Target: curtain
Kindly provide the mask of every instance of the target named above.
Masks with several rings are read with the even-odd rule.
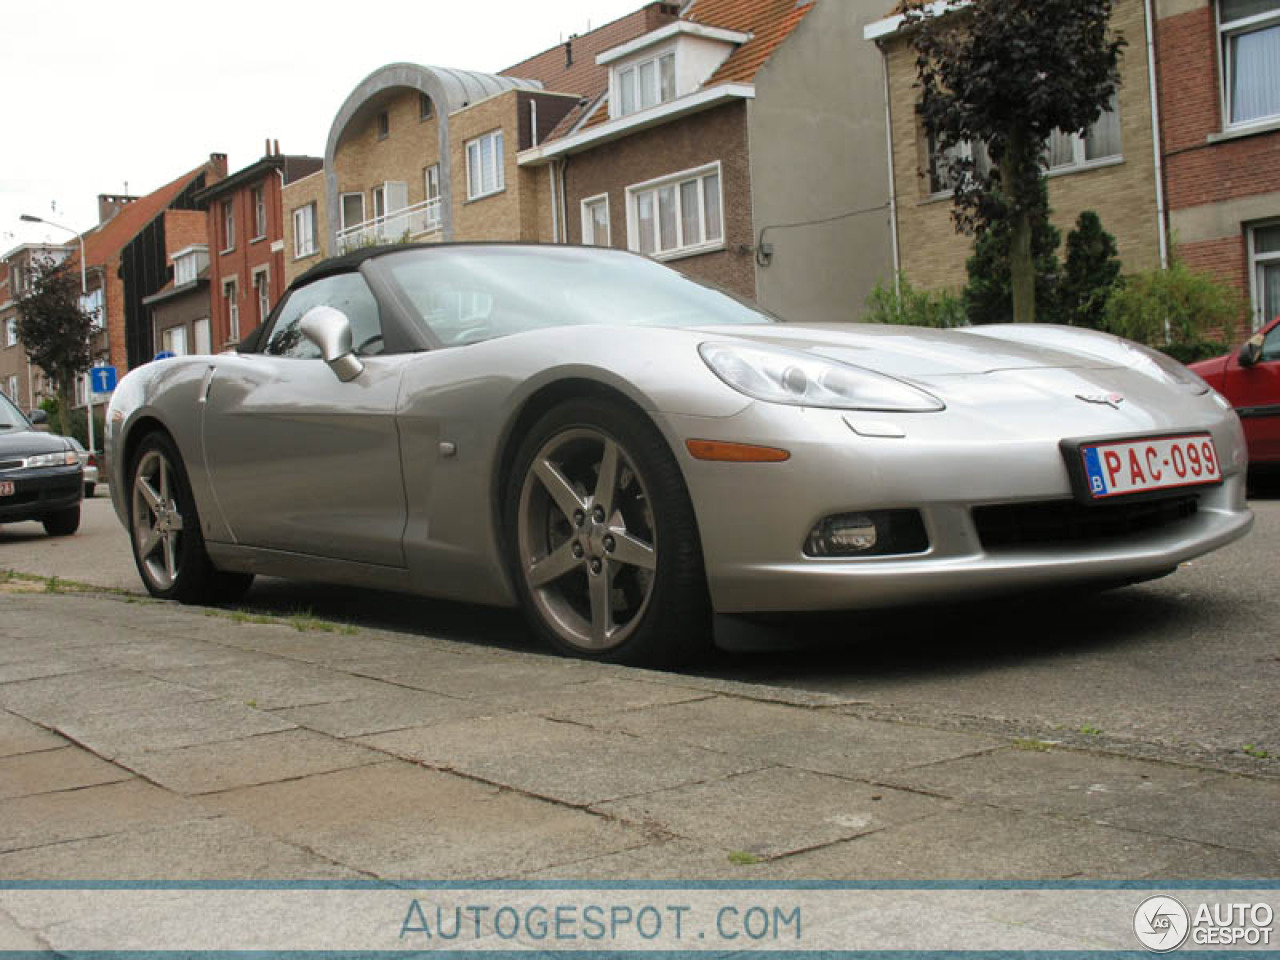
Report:
[[[1229,38],[1232,83],[1231,96],[1231,122],[1243,123],[1280,115],[1280,24],[1263,29],[1236,35]]]

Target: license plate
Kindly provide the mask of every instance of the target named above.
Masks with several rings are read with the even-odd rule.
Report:
[[[0,481],[0,496],[10,496],[14,494],[15,490],[15,484],[11,481]]]
[[[1089,497],[1094,500],[1175,488],[1218,483],[1222,478],[1217,452],[1212,438],[1208,433],[1182,436],[1153,438],[1131,441],[1080,444],[1079,453],[1083,460],[1084,476]]]

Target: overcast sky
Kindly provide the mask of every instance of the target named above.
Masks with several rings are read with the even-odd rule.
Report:
[[[644,0],[433,0],[341,2],[337,4],[228,0],[198,6],[154,0],[11,0],[5,3],[0,40],[0,87],[5,93],[0,133],[0,255],[25,242],[75,242],[68,233],[18,221],[26,212],[80,231],[96,225],[98,193],[146,194],[203,162],[213,152],[227,153],[231,173],[261,158],[266,138],[278,139],[283,153],[322,155],[331,121],[345,98],[364,77],[384,64],[401,61],[494,72],[643,6]]]

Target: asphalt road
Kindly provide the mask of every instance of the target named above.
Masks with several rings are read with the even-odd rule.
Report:
[[[1252,502],[1258,519],[1252,535],[1159,581],[1098,594],[1064,594],[887,613],[799,618],[758,632],[723,623],[730,646],[698,671],[727,679],[829,692],[866,703],[866,715],[918,719],[923,725],[995,730],[1158,757],[1232,766],[1235,760],[1280,776],[1280,600],[1274,560],[1280,553],[1280,498],[1270,489]],[[308,613],[370,626],[507,647],[523,647],[531,643],[516,613],[319,585],[259,579],[246,603],[260,612]],[[48,539],[36,523],[0,526],[0,568],[140,591],[126,538],[103,491],[84,507],[81,532],[73,538]],[[1263,765],[1245,756],[1244,747],[1271,754]]]

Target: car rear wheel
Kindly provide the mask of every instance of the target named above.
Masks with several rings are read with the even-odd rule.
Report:
[[[199,519],[184,466],[172,439],[163,433],[155,432],[144,438],[134,459],[130,477],[130,532],[135,562],[148,592],[157,597],[191,603],[235,600],[243,596],[252,582],[252,574],[227,573],[217,570],[206,553]]]
[[[68,536],[76,533],[80,524],[80,505],[76,505],[47,515],[42,522],[46,533],[50,536]]]
[[[711,647],[710,610],[697,525],[679,467],[658,430],[640,414],[613,402],[578,400],[558,405],[538,421],[518,450],[506,497],[505,522],[509,560],[524,612],[535,630],[561,652],[588,659],[666,667],[691,660]]]

